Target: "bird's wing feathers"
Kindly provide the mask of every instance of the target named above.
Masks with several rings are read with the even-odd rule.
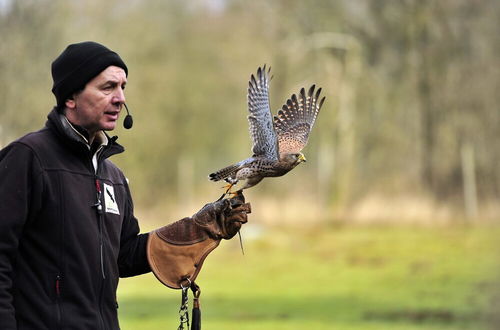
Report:
[[[294,93],[282,108],[274,118],[274,127],[277,135],[280,153],[298,153],[307,145],[308,138],[321,107],[325,99],[325,96],[318,102],[319,96],[321,92],[321,87],[314,94],[315,85],[312,85],[306,94],[304,88],[301,89],[298,98]]]
[[[276,160],[278,159],[278,148],[277,137],[273,127],[273,122],[269,102],[269,84],[270,78],[269,76],[270,68],[266,71],[265,64],[261,69],[259,66],[256,76],[252,74],[249,82],[248,93],[248,109],[250,114],[248,117],[250,135],[253,143],[252,150],[254,156],[263,156],[266,158]]]

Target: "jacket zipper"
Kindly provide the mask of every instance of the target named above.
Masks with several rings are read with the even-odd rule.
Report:
[[[104,252],[105,254],[104,245],[104,214],[102,202],[102,191],[101,182],[98,177],[98,174],[103,157],[105,159],[104,154],[107,148],[103,148],[97,156],[97,162],[98,166],[94,176],[95,180],[97,199],[95,206],[97,211],[98,216],[100,253],[100,262],[102,277],[100,290],[99,297],[99,306],[101,326],[102,330],[106,328],[103,316],[103,301],[105,282],[106,277],[105,273],[104,260]],[[91,159],[91,168],[93,168],[93,163]],[[111,140],[112,142],[117,139],[116,138]]]
[[[62,317],[61,312],[60,300],[61,292],[60,284],[61,282],[61,276],[57,274],[55,282],[56,302],[57,325],[60,326],[61,324]]]
[[[95,177],[96,196],[97,200],[95,206],[97,211],[98,219],[99,236],[100,254],[100,260],[101,276],[102,276],[100,289],[99,296],[99,314],[101,325],[101,329],[105,329],[102,307],[102,303],[105,283],[106,278],[104,264],[104,255],[103,232],[103,227],[104,215],[102,201],[102,193],[101,184],[98,178],[96,172]]]
[[[102,278],[105,279],[104,261],[103,232],[103,208],[101,200],[102,195],[102,191],[101,187],[100,182],[96,176],[95,181],[97,196],[97,201],[95,205],[98,215],[99,240],[100,250],[100,262]]]

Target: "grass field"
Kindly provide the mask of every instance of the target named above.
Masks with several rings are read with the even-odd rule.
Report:
[[[372,226],[326,225],[313,228],[268,228],[255,235],[255,227],[243,232],[245,255],[241,253],[237,238],[225,242],[209,256],[197,281],[202,289],[201,301],[203,329],[277,329],[500,329],[498,314],[500,310],[500,243],[500,227],[491,225],[475,226],[460,225],[435,228],[412,226]],[[121,280],[119,290],[119,314],[122,330],[177,329],[180,291],[163,287],[152,274]]]

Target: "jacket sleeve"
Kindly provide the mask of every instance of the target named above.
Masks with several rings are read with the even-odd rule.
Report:
[[[15,141],[0,152],[0,323],[3,329],[17,329],[13,301],[13,279],[18,248],[23,228],[30,215],[36,214],[36,208],[39,203],[41,194],[36,193],[42,190],[40,163],[30,148]]]
[[[151,271],[147,258],[146,249],[147,249],[148,233],[139,234],[140,231],[137,218],[135,218],[133,211],[133,204],[130,191],[127,183],[125,183],[127,192],[127,204],[125,210],[125,215],[121,233],[120,244],[120,250],[118,259],[119,273],[119,277],[128,277],[143,274]]]

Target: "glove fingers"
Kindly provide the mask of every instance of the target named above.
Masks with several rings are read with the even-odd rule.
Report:
[[[241,228],[242,224],[243,224],[247,222],[247,218],[245,213],[239,213],[234,215],[233,215],[228,219],[224,222],[223,227],[222,225],[223,238],[228,239],[232,238]]]
[[[224,199],[208,205],[212,205],[213,209],[213,212],[215,212],[215,214],[220,214],[226,210],[229,209],[231,204],[229,200],[228,199]]]
[[[245,203],[231,209],[231,214],[239,213],[243,213],[250,214],[251,212],[251,207],[250,203]]]
[[[247,218],[246,213],[238,212],[240,213],[233,214],[229,220],[230,223],[235,224],[243,224],[247,222]]]
[[[236,192],[236,196],[233,197],[229,199],[230,203],[233,208],[245,203],[245,198],[242,192],[242,190],[240,190]]]

